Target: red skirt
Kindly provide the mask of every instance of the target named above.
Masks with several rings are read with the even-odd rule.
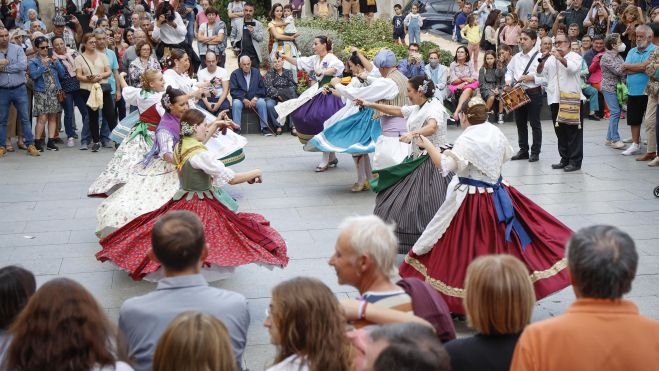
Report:
[[[207,197],[200,199],[195,195],[188,201],[185,196],[177,200],[171,200],[160,208],[137,218],[99,241],[103,249],[95,257],[102,262],[110,260],[122,269],[128,272],[133,279],[139,280],[149,273],[154,272],[160,267],[159,263],[150,259],[147,254],[151,246],[151,235],[153,227],[161,215],[174,210],[187,210],[197,214],[204,226],[205,237],[208,248],[208,254],[204,265],[214,265],[222,267],[232,267],[253,263],[259,263],[284,267],[288,261],[285,241],[263,216],[253,213],[235,213],[213,198]]]
[[[429,252],[423,255],[417,255],[410,251],[400,269],[400,276],[405,277],[417,277],[430,283],[443,295],[452,313],[465,314],[462,303],[464,296],[464,281],[468,265],[478,256],[490,254],[508,254],[519,258],[527,267],[534,286],[537,300],[543,298],[568,286],[569,282],[565,252],[566,243],[573,232],[561,222],[512,187],[507,186],[516,216],[532,240],[531,244],[523,251],[517,234],[513,230],[509,243],[505,238],[506,223],[499,223],[492,194],[488,193],[468,194],[461,205],[446,231]]]

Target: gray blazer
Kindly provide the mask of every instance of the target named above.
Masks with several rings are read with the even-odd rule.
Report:
[[[158,341],[172,320],[178,315],[187,311],[194,311],[212,315],[222,321],[228,330],[239,370],[246,343],[250,318],[246,298],[240,294],[226,290],[210,287],[201,274],[194,275],[164,278],[159,281],[156,290],[145,295],[128,299],[123,304],[120,310],[118,325],[128,344],[129,355],[134,362],[134,370],[139,371],[150,371]]]
[[[261,45],[264,39],[264,30],[263,26],[261,22],[255,19],[252,20],[255,22],[254,32],[252,34],[252,38],[253,42],[259,61],[263,61],[261,53]],[[244,18],[237,18],[236,21],[236,26],[232,27],[231,34],[231,39],[237,42],[242,40],[242,34]]]

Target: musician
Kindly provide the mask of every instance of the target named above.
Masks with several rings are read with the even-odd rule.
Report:
[[[554,50],[543,55],[537,69],[537,73],[546,84],[547,100],[550,107],[558,142],[558,149],[561,159],[559,163],[551,165],[553,169],[562,169],[566,172],[580,170],[583,157],[583,126],[585,97],[581,92],[581,81],[580,77],[582,58],[579,54],[572,52],[567,37],[563,35],[556,35],[554,43]],[[561,92],[568,93],[578,93],[580,97],[579,110],[579,123],[569,123],[557,122]]]
[[[535,47],[537,36],[535,31],[529,28],[522,30],[519,38],[520,52],[514,55],[508,66],[505,78],[506,84],[504,91],[510,91],[513,86],[518,85],[525,91],[529,98],[530,102],[514,111],[518,135],[519,152],[510,159],[515,160],[528,159],[530,163],[538,161],[542,142],[542,131],[540,119],[540,112],[542,108],[542,93],[541,82],[538,78],[537,71],[539,52]],[[527,122],[530,123],[533,140],[529,156],[528,131]]]

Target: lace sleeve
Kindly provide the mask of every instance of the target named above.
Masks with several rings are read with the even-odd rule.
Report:
[[[173,143],[173,138],[171,134],[165,130],[161,130],[157,132],[156,139],[158,143],[160,149],[159,158],[163,158],[166,153],[172,155],[173,151],[174,141]]]
[[[207,151],[194,156],[189,160],[192,167],[203,171],[212,177],[214,186],[221,186],[227,184],[235,177],[235,173],[233,170],[229,169],[220,161],[214,158],[211,152]]]

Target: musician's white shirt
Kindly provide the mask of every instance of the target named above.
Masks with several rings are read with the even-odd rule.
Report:
[[[567,61],[567,68],[553,56],[550,56],[545,63],[544,68],[540,76],[536,77],[536,81],[542,83],[546,88],[547,98],[548,104],[552,104],[559,103],[560,99],[560,91],[564,92],[575,93],[579,92],[581,95],[581,101],[586,100],[585,96],[582,94],[580,73],[581,71],[582,58],[578,53],[570,52],[564,56]]]
[[[512,84],[512,80],[519,81],[531,57],[539,50],[535,47],[530,50],[528,54],[525,54],[521,51],[513,56],[507,67],[507,71],[505,77],[506,84]],[[534,88],[540,86],[541,84],[536,73],[538,64],[539,64],[538,59],[541,55],[539,52],[534,58],[529,67],[526,75],[534,76],[535,80],[531,82],[519,82],[524,89]]]

